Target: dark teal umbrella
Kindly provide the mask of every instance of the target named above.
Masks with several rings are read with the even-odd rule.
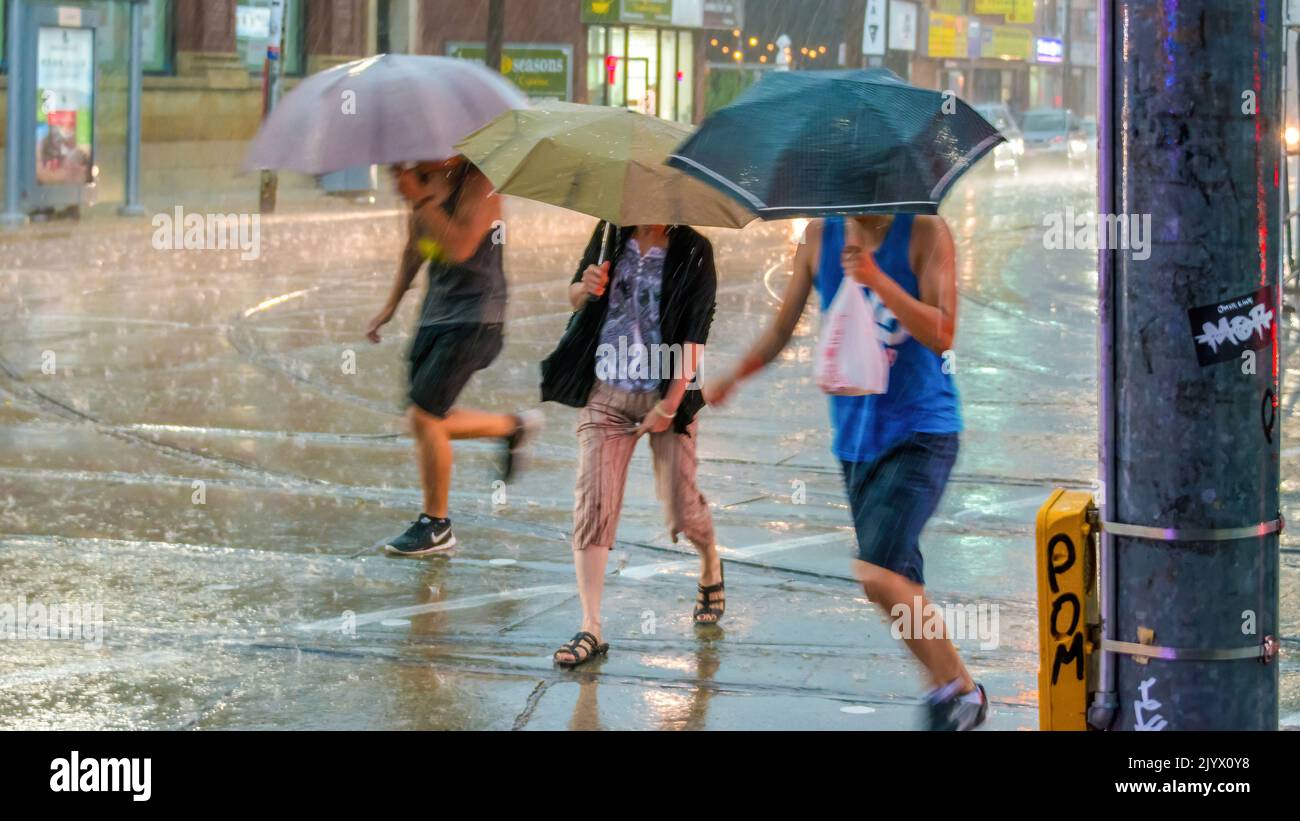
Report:
[[[710,183],[767,219],[882,213],[936,214],[941,200],[960,175],[1004,139],[980,114],[950,93],[912,87],[884,69],[860,71],[772,71],[734,103],[713,113],[670,158],[667,163]]]

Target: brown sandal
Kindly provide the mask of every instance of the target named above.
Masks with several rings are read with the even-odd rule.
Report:
[[[708,586],[698,585],[698,595],[693,614],[694,624],[699,625],[715,625],[720,621],[725,612],[726,605],[725,592],[725,570],[720,561],[720,580],[717,584]]]
[[[574,636],[570,641],[564,644],[553,653],[553,662],[558,666],[565,669],[570,669],[585,663],[595,657],[605,655],[608,651],[609,647],[608,643],[602,643],[592,634],[582,630]],[[572,657],[568,659],[560,659],[558,654],[566,652]]]

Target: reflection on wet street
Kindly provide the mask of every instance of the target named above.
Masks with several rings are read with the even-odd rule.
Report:
[[[727,573],[728,613],[719,627],[697,630],[690,624],[698,561],[664,534],[645,444],[634,459],[604,607],[610,657],[569,673],[553,669],[550,652],[576,630],[579,613],[568,546],[576,454],[575,411],[552,404],[529,469],[507,489],[496,486],[492,446],[459,442],[451,511],[460,545],[450,558],[388,559],[371,547],[419,514],[419,483],[402,417],[405,353],[419,300],[413,294],[379,346],[362,339],[366,323],[384,299],[401,246],[402,217],[383,203],[365,210],[281,214],[262,220],[260,258],[244,261],[238,251],[155,251],[148,221],[36,226],[0,240],[0,602],[88,603],[102,607],[102,640],[0,641],[0,728],[894,729],[919,725],[920,672],[850,579],[851,519],[829,443],[828,409],[811,376],[817,320],[810,311],[783,357],[726,407],[702,414],[699,483],[713,508]],[[967,428],[952,483],[923,540],[928,585],[938,603],[996,606],[993,635],[961,638],[959,648],[993,700],[992,729],[1037,727],[1033,516],[1053,486],[1090,489],[1097,474],[1095,254],[1044,248],[1043,214],[1094,207],[1088,173],[1027,173],[967,175],[943,207],[957,239],[960,315],[955,362]],[[539,366],[569,318],[565,290],[593,221],[514,199],[506,204],[506,263],[511,289],[505,353],[462,396],[467,405],[511,411],[536,404]],[[784,283],[795,236],[791,223],[763,223],[741,231],[710,230],[719,261],[719,304],[703,374],[732,361],[766,324]],[[1281,583],[1284,651],[1300,636],[1298,536],[1284,532]],[[1283,442],[1283,514],[1298,519],[1300,449]],[[1281,663],[1283,724],[1300,724],[1300,675],[1287,654]],[[1297,399],[1295,355],[1285,363],[1283,407],[1289,423]]]

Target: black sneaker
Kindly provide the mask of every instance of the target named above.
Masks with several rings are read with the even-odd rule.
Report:
[[[928,731],[966,731],[973,730],[984,723],[988,715],[989,705],[986,693],[982,685],[977,683],[975,693],[978,693],[978,700],[971,699],[971,694],[954,693],[945,696],[941,691],[930,694],[928,706]]]
[[[523,466],[525,448],[543,427],[544,418],[538,410],[525,410],[515,416],[518,422],[515,432],[503,439],[505,447],[501,468],[501,480],[508,483]]]
[[[449,519],[436,520],[422,513],[402,535],[392,540],[384,546],[385,553],[404,556],[420,556],[447,551],[457,544]]]

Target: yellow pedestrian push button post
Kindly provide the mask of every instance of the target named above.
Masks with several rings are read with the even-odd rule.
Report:
[[[1036,548],[1040,665],[1038,678],[1040,730],[1085,730],[1097,617],[1095,572],[1096,560],[1095,506],[1090,493],[1056,488],[1037,514]]]

